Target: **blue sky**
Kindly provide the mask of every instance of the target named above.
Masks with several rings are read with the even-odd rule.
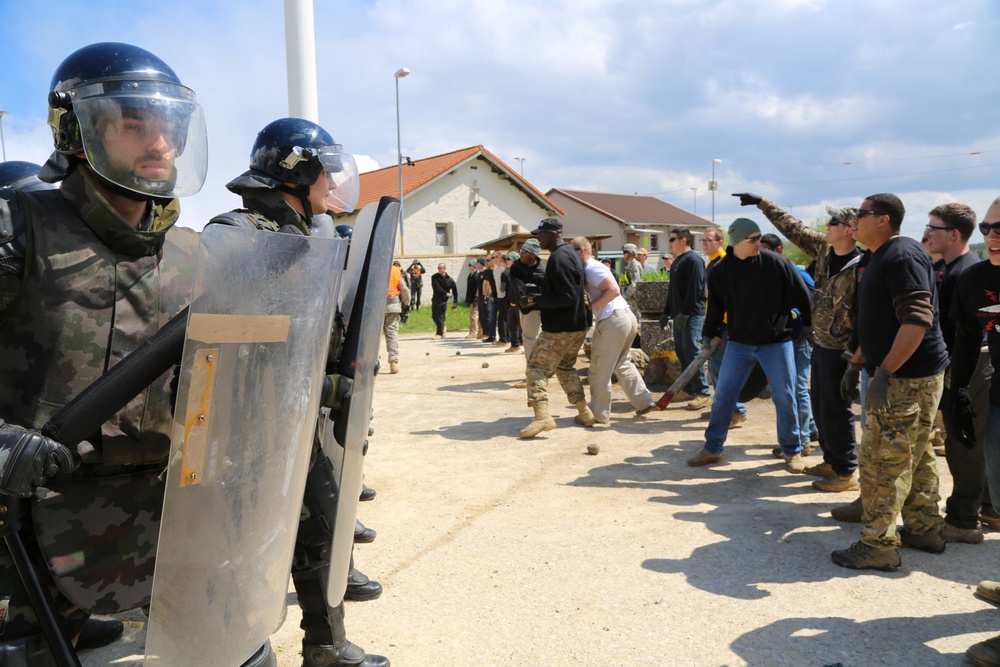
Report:
[[[320,122],[368,168],[396,163],[395,70],[405,66],[413,73],[400,82],[403,154],[416,159],[480,143],[515,168],[522,157],[525,177],[543,191],[553,187],[650,194],[710,218],[713,201],[706,185],[717,157],[715,219],[722,225],[755,209],[741,209],[729,193],[747,190],[772,198],[807,221],[823,215],[823,204],[857,205],[866,195],[884,191],[900,194],[908,210],[903,233],[918,237],[933,205],[954,201],[970,204],[980,216],[1000,191],[1000,83],[995,64],[1000,56],[1000,3],[990,0],[643,0],[387,0],[381,1],[315,0]],[[0,49],[5,64],[0,95],[7,158],[43,162],[52,146],[44,106],[52,73],[66,54],[95,41],[126,41],[160,55],[199,96],[209,127],[210,173],[202,193],[183,201],[182,223],[199,229],[210,216],[239,205],[223,184],[246,168],[253,137],[268,122],[288,114],[283,3],[277,0],[139,2],[47,0],[1,0]]]

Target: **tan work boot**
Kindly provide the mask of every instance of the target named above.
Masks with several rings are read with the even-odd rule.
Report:
[[[859,489],[859,483],[857,472],[844,476],[833,473],[829,475],[813,481],[811,485],[816,490],[828,492],[833,492],[854,491]],[[809,475],[809,468],[804,471]]]
[[[583,425],[588,427],[592,426],[596,423],[596,419],[593,413],[587,404],[585,400],[580,400],[575,405],[578,410],[578,417],[577,421]]]
[[[831,510],[831,517],[838,521],[852,523],[862,523],[863,508],[860,496],[850,504],[837,506]]]
[[[980,515],[980,520],[983,526],[996,530],[1000,530],[1000,514],[997,513],[995,509],[984,507]]]
[[[520,431],[519,437],[523,439],[531,438],[544,431],[553,430],[556,428],[556,423],[549,413],[547,401],[540,401],[533,404],[534,416],[534,420],[526,427]]]
[[[835,473],[831,465],[823,461],[822,463],[807,467],[804,471],[804,474],[820,477],[827,477]]]
[[[979,667],[996,667],[1000,666],[1000,636],[999,636],[974,644],[966,650],[966,655],[970,662]]]
[[[794,474],[803,474],[805,467],[805,462],[801,453],[796,453],[798,454],[784,456],[785,466],[787,472]]]
[[[974,593],[975,597],[995,605],[1000,606],[1000,582],[985,580],[979,583]]]
[[[723,454],[713,454],[702,448],[696,455],[687,460],[687,464],[692,467],[699,467],[722,461]]]
[[[772,455],[776,458],[782,459],[785,456],[780,444],[772,449]],[[812,452],[812,445],[804,445],[801,450],[801,455],[805,457],[810,456]]]
[[[733,414],[730,424],[730,428],[738,428],[742,423],[746,422],[748,418],[745,414],[737,412]]]
[[[389,369],[390,374],[396,374],[400,371],[399,370],[398,362],[390,362],[389,367],[390,365],[390,371]]]
[[[984,538],[983,532],[978,528],[962,528],[946,523],[941,530],[941,535],[945,542],[961,542],[971,544],[978,544],[983,542]]]
[[[834,563],[842,567],[854,569],[872,569],[884,571],[897,571],[901,564],[901,558],[897,549],[879,549],[858,541],[846,549],[832,552],[831,557]]]
[[[687,410],[694,411],[702,410],[710,405],[712,400],[709,395],[698,395],[692,398],[686,407]]]

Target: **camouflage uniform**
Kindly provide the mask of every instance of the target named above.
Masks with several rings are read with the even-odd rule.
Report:
[[[24,272],[4,285],[19,292],[0,315],[0,417],[19,426],[38,429],[62,406],[149,338],[189,303],[199,236],[193,230],[174,227],[180,209],[175,199],[153,206],[139,230],[132,229],[96,191],[89,171],[80,167],[70,173],[59,190],[13,194],[23,213],[31,255],[24,256]],[[112,613],[149,603],[164,484],[157,478],[166,465],[172,428],[171,385],[176,371],[166,373],[87,439],[96,447],[76,471],[50,481],[47,498],[33,502],[21,532],[39,568],[51,568],[60,591],[54,591],[56,605],[71,635],[76,635],[89,613]],[[25,643],[34,652],[39,641],[36,619],[4,546],[0,545],[0,640],[5,644]],[[39,649],[33,664],[46,664],[47,649]],[[10,202],[0,199],[0,217],[8,216]]]
[[[527,365],[527,388],[528,404],[531,408],[535,403],[548,401],[547,389],[548,379],[554,371],[570,402],[574,404],[585,400],[584,388],[575,370],[576,360],[587,333],[586,331],[563,332],[547,332],[542,330],[530,354]]]
[[[852,310],[857,290],[857,263],[830,277],[830,264],[834,251],[832,245],[825,240],[824,235],[811,229],[775,204],[763,198],[758,206],[772,224],[808,255],[816,260],[812,309],[812,322],[815,344],[830,349],[846,351],[855,324]]]
[[[621,294],[625,299],[636,318],[639,327],[637,335],[641,335],[641,314],[637,300],[638,284],[642,281],[643,273],[643,268],[641,263],[636,258],[626,264],[621,281]]]
[[[935,454],[928,442],[944,383],[944,371],[931,376],[917,379],[895,378],[891,380],[889,396],[890,406],[888,411],[882,414],[869,413],[860,448],[860,478],[864,525],[861,542],[883,550],[898,547],[900,543],[896,530],[896,517],[902,512],[903,526],[913,535],[929,534],[940,530],[944,523],[938,509],[940,498]]]

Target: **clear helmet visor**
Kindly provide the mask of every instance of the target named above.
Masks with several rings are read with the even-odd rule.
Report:
[[[78,88],[79,96],[73,102],[73,110],[77,117],[86,159],[96,172],[117,185],[145,195],[173,198],[196,194],[204,184],[207,171],[207,136],[203,111],[190,90],[182,86],[157,82],[130,82],[110,92],[103,88],[99,94],[88,97],[86,87]]]
[[[353,155],[341,152],[340,145],[332,145],[319,148],[319,159],[324,169],[324,173],[329,187],[326,199],[327,206],[334,211],[348,213],[353,211],[358,201],[360,190],[360,183],[358,169]]]

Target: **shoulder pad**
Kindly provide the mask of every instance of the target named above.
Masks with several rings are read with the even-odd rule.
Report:
[[[20,273],[23,266],[26,249],[25,218],[22,204],[15,190],[3,187],[0,191],[0,272]]]
[[[217,215],[208,222],[208,225],[219,224],[238,227],[248,229],[256,229],[257,227],[252,219],[239,210],[235,210]]]

